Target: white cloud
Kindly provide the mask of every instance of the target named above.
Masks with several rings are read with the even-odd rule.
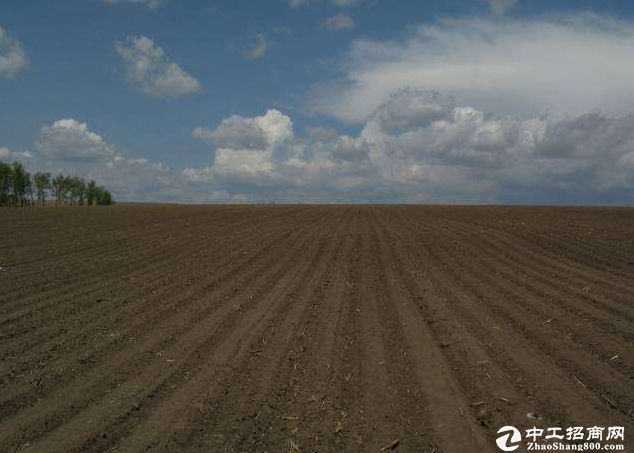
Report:
[[[293,9],[295,9],[305,5],[309,4],[310,0],[288,0],[289,6]]]
[[[220,175],[240,176],[241,175],[247,176],[258,175],[266,178],[273,173],[274,165],[271,161],[271,151],[253,150],[227,149],[220,148],[216,151],[214,172]]]
[[[161,0],[102,0],[106,3],[113,4],[120,3],[143,4],[149,6],[147,7],[153,10],[156,10],[162,5],[163,1]]]
[[[236,115],[224,120],[221,124],[212,132],[210,136],[212,140],[218,147],[225,148],[264,149],[267,145],[264,131],[258,126],[253,118],[246,118]]]
[[[213,136],[213,132],[209,129],[205,127],[195,127],[197,128],[193,129],[191,135],[194,139],[205,142],[213,142],[214,137]]]
[[[266,115],[255,117],[254,121],[263,132],[267,140],[269,146],[271,147],[280,145],[293,138],[293,124],[291,118],[278,111],[278,110],[273,109],[267,111]]]
[[[317,2],[317,0],[288,0],[289,6],[293,9],[295,9]],[[332,4],[339,7],[348,7],[355,6],[358,2],[358,0],[331,0]]]
[[[137,37],[131,36],[126,38],[125,42],[116,44],[116,50],[126,64],[127,76],[131,84],[138,90],[146,94],[159,98],[176,98],[198,92],[200,88],[199,81],[186,72],[178,65],[170,61],[161,47],[156,46],[152,40],[144,36]]]
[[[332,3],[340,7],[346,7],[353,6],[357,4],[357,0],[332,0]]]
[[[330,17],[323,22],[322,26],[331,29],[336,30],[353,29],[355,25],[354,21],[351,16],[343,13],[338,13],[337,15]]]
[[[266,37],[263,33],[258,33],[255,37],[255,42],[252,47],[245,53],[246,58],[251,59],[259,59],[263,57],[268,49],[268,41]]]
[[[487,0],[489,4],[492,14],[503,14],[510,9],[515,6],[518,2],[518,0]]]
[[[25,162],[34,157],[29,151],[25,151],[19,152],[12,151],[7,147],[0,147],[0,160],[4,160],[5,162],[10,161],[20,161]]]
[[[209,182],[213,181],[213,167],[196,168],[188,167],[183,170],[182,174],[188,181],[195,182]]]
[[[20,42],[10,37],[6,31],[0,26],[0,77],[9,78],[13,78],[20,72],[27,68],[29,64],[26,54]]]
[[[69,161],[75,161],[104,162],[109,161],[114,158],[116,154],[113,146],[105,142],[102,136],[90,131],[86,123],[82,123],[73,119],[63,119],[53,123],[52,125],[42,127],[39,138],[36,143],[36,150],[44,157],[50,159]]]
[[[345,161],[361,161],[366,160],[369,156],[369,148],[367,143],[361,138],[354,139],[344,135],[345,136],[340,137],[334,145],[332,155],[334,159]]]
[[[213,131],[204,127],[197,127],[192,131],[192,135],[195,139],[215,143],[219,148],[232,149],[249,149],[264,150],[280,144],[293,138],[292,122],[289,117],[276,110],[269,110],[265,115],[252,118],[246,118],[238,115],[234,115],[222,121],[220,125]]]
[[[330,128],[318,127],[313,127],[307,126],[306,131],[307,135],[312,139],[318,141],[330,141],[336,139],[338,134],[336,130]]]
[[[193,181],[216,179],[222,183],[259,184],[276,184],[279,178],[275,171],[276,165],[273,161],[274,154],[277,150],[293,140],[294,137],[291,118],[276,110],[268,110],[265,115],[249,118],[234,115],[222,121],[220,125],[213,131],[207,128],[197,127],[191,134],[196,138],[215,143],[218,148],[215,152],[215,159],[214,166],[203,171],[192,168],[186,169],[186,176]]]
[[[415,33],[402,41],[383,41],[357,40],[352,46],[344,67],[346,78],[328,87],[318,89],[310,102],[312,109],[349,121],[361,122],[391,94],[405,85],[428,91],[435,90],[454,94],[464,102],[480,110],[506,115],[533,116],[548,110],[554,118],[568,114],[577,115],[597,108],[611,114],[623,114],[631,111],[634,99],[631,83],[634,78],[634,65],[630,64],[632,50],[634,46],[634,22],[589,14],[582,14],[538,19],[479,19],[445,20],[419,27]]]

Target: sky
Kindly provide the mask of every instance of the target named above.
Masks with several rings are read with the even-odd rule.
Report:
[[[22,161],[29,171],[64,172],[94,179],[111,190],[117,200],[194,203],[277,202],[634,205],[634,5],[631,1],[497,0],[73,0],[1,0],[0,5],[0,161]]]

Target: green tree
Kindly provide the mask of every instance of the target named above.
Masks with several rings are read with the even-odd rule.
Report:
[[[35,205],[36,201],[44,206],[48,190],[54,198],[56,205],[67,203],[71,205],[110,205],[114,203],[111,193],[102,186],[98,186],[93,179],[88,184],[85,179],[75,176],[57,174],[52,180],[50,173],[37,172],[31,177],[22,164],[17,162],[10,165],[0,162],[0,206],[22,206]]]
[[[74,203],[74,180],[73,176],[68,175],[64,177],[63,186],[63,201],[71,205],[75,204]]]
[[[111,193],[107,190],[105,188],[101,187],[100,189],[101,193],[100,201],[100,205],[104,206],[108,206],[114,203]]]
[[[81,178],[76,178],[76,191],[77,201],[79,205],[83,206],[85,202],[87,186],[85,179]]]
[[[59,173],[53,180],[51,184],[51,190],[53,195],[55,199],[56,205],[59,205],[63,200],[65,188],[65,176]]]
[[[9,206],[11,203],[11,197],[13,185],[12,178],[12,170],[11,166],[0,161],[0,206]]]
[[[35,206],[34,196],[35,188],[32,177],[29,173],[27,173],[26,188],[26,193],[27,205]]]
[[[15,206],[23,206],[28,203],[28,194],[30,182],[30,174],[25,170],[23,165],[18,162],[14,162],[12,166],[13,204]]]
[[[91,206],[96,203],[95,202],[96,195],[97,189],[98,189],[95,181],[91,179],[87,185],[86,190],[86,200],[88,205]]]
[[[44,207],[46,198],[47,192],[51,187],[51,177],[50,173],[36,172],[33,178],[37,199]]]

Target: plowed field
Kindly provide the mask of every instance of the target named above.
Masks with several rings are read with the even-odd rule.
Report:
[[[205,206],[119,205],[109,208],[29,208],[0,210],[0,452],[380,452],[383,447],[400,452],[495,452],[498,428],[624,426],[626,447],[634,447],[634,210],[615,208],[344,206]]]

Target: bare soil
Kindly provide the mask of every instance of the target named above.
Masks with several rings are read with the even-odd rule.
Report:
[[[617,208],[463,207],[399,206],[207,206],[119,205],[108,208],[55,208],[3,209],[0,213],[0,452],[381,452],[493,452],[498,428],[625,426],[625,445],[634,449],[634,209]]]

